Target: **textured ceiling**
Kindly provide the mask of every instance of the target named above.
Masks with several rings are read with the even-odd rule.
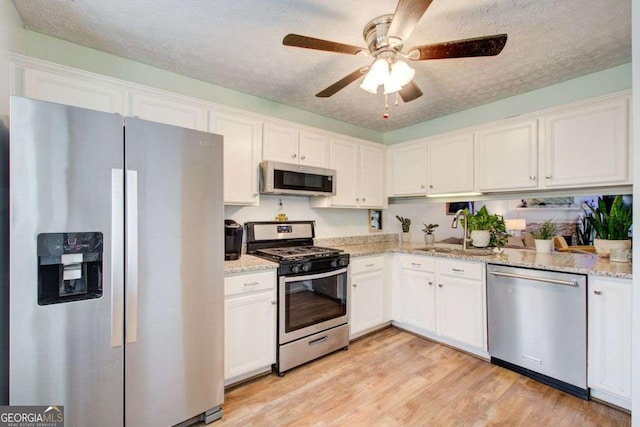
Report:
[[[376,16],[395,12],[396,0],[13,0],[26,28],[137,61],[377,131],[386,132],[631,61],[631,0],[434,0],[404,46],[411,46],[507,32],[509,37],[503,52],[497,57],[453,59],[413,62],[417,82],[425,94],[420,99],[396,107],[390,105],[390,118],[383,121],[384,96],[365,93],[355,82],[329,99],[317,98],[313,95],[356,69],[372,62],[370,57],[346,55],[282,46],[282,37],[291,32],[366,47],[361,32],[367,22]]]

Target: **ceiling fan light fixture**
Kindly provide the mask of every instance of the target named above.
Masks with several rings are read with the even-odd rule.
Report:
[[[384,86],[384,94],[388,94],[400,91],[402,88],[401,84],[400,86],[391,76],[385,81]]]
[[[377,92],[379,84],[374,75],[369,71],[364,78],[362,84],[361,82],[360,88],[372,94],[377,94]]]
[[[415,69],[411,68],[407,63],[401,60],[396,60],[393,64],[391,68],[391,72],[390,77],[398,86],[403,87],[413,79],[415,75]]]
[[[390,70],[389,63],[385,58],[379,58],[374,61],[368,74],[371,75],[374,80],[378,85],[382,85],[386,81],[388,80],[390,74]]]

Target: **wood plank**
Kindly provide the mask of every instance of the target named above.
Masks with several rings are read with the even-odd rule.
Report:
[[[288,372],[282,379],[272,374],[228,390],[226,394],[221,425],[232,426],[476,426],[496,425],[539,426],[543,425],[566,426],[630,426],[630,415],[596,402],[582,400],[472,356],[391,327],[353,342],[347,351],[340,351]]]

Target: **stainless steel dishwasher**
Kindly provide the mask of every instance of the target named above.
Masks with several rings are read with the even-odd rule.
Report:
[[[589,393],[587,386],[587,337],[586,276],[531,269],[508,267],[489,264],[487,268],[488,344],[492,363],[512,370],[584,399],[588,399]]]

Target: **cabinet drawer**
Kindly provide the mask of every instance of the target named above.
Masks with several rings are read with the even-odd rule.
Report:
[[[368,257],[354,258],[351,259],[351,273],[354,274],[366,273],[371,271],[380,270],[384,268],[384,258],[381,254],[381,256]]]
[[[423,271],[435,271],[435,259],[430,257],[423,256],[403,255],[401,260],[403,268],[416,270]]]
[[[474,280],[482,280],[483,276],[483,271],[482,264],[476,263],[458,261],[438,260],[438,274],[448,276],[464,278]]]
[[[255,273],[251,274],[231,276],[225,277],[225,296],[247,293],[262,290],[269,290],[275,288],[275,274],[272,270],[267,272]]]

